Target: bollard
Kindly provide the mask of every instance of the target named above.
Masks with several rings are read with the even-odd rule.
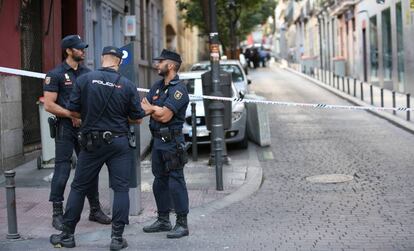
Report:
[[[410,109],[410,93],[408,93],[406,94],[407,100],[407,108]],[[410,110],[407,110],[407,119],[406,117],[407,121],[410,121]]]
[[[363,86],[363,82],[361,82],[360,85],[361,96],[361,100],[364,101],[364,97]]]
[[[370,97],[371,105],[374,105],[373,94],[373,87],[371,83],[370,88]]]
[[[221,191],[223,191],[223,179],[222,160],[222,155],[221,157],[222,151],[222,139],[220,138],[216,138],[214,141],[216,151],[215,154],[216,173],[216,190]]]
[[[397,107],[396,106],[395,91],[392,91],[392,104],[393,108]],[[393,115],[396,115],[396,111],[394,110],[393,111]]]
[[[15,186],[15,173],[14,169],[9,171],[5,171],[4,176],[5,174],[6,182],[6,194],[7,212],[8,230],[7,239],[16,239],[20,238],[20,235],[18,234],[17,223],[16,205]]]
[[[355,98],[356,96],[356,83],[357,81],[355,77],[354,82],[353,95]]]
[[[380,91],[382,92],[380,93],[381,99],[381,107],[384,107],[384,90],[382,87]]]
[[[328,71],[328,85],[331,86],[331,79],[332,75],[330,71]]]
[[[342,91],[345,92],[345,78],[346,77],[342,76]]]
[[[336,75],[336,87],[339,91],[339,75]]]
[[[348,76],[347,81],[347,94],[350,95],[350,79]]]
[[[192,134],[192,159],[193,161],[197,161],[198,157],[197,146],[197,131],[196,112],[196,103],[194,102],[191,103],[191,108]]]

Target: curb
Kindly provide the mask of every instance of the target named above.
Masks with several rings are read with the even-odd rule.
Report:
[[[362,106],[366,106],[375,107],[362,101],[357,98],[348,95],[330,86],[329,86],[318,80],[308,76],[295,70],[291,69],[287,67],[280,67],[280,69],[283,69],[297,75],[310,81],[322,88],[334,94],[339,97],[344,99],[355,105]],[[367,110],[366,111],[376,116],[386,120],[392,124],[410,133],[414,134],[414,124],[410,123],[405,120],[383,111]]]
[[[262,181],[263,175],[263,171],[260,165],[257,155],[257,147],[254,143],[249,143],[248,151],[249,159],[247,165],[246,179],[243,185],[239,187],[236,191],[228,195],[223,198],[204,205],[202,205],[192,210],[189,216],[191,220],[197,220],[197,218],[203,217],[208,214],[210,214],[215,211],[226,207],[234,203],[242,200],[250,196],[254,193],[260,188]]]

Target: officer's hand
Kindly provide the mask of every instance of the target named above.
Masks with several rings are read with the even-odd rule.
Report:
[[[146,115],[148,115],[152,113],[153,111],[152,106],[148,101],[146,98],[147,97],[144,97],[141,102],[141,106],[143,110],[144,110]]]
[[[81,123],[81,119],[76,118],[72,118],[72,121],[73,127],[80,127]]]

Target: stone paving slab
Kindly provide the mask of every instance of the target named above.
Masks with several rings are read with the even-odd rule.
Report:
[[[25,239],[48,238],[50,234],[56,232],[51,226],[51,217],[52,209],[51,204],[48,200],[50,190],[49,183],[44,181],[43,178],[51,173],[53,169],[47,169],[37,170],[35,160],[16,169],[16,203],[18,222],[18,233]],[[224,191],[217,191],[215,188],[215,167],[207,166],[208,160],[205,156],[196,162],[189,161],[185,168],[185,175],[189,194],[190,210],[222,198],[237,190],[238,187],[242,185],[246,177],[247,166],[242,164],[243,160],[233,160],[231,164],[223,167],[223,175]],[[152,184],[153,178],[150,165],[148,158],[141,162],[141,198],[142,212],[137,216],[130,216],[130,224],[142,223],[156,217],[156,207],[152,192]],[[106,167],[103,167],[100,174],[100,182],[99,186],[100,198],[103,209],[106,213],[110,213],[110,194],[108,186],[108,175]],[[86,199],[85,204],[76,232],[81,234],[108,228],[109,227],[88,221],[89,205]],[[5,196],[0,196],[0,225],[5,226],[0,228],[0,247],[1,241],[5,241],[8,230],[7,227],[7,212],[5,200]],[[70,190],[70,184],[74,174],[73,170],[65,191],[65,199],[68,195]],[[1,188],[1,193],[5,194],[4,184],[0,184]]]

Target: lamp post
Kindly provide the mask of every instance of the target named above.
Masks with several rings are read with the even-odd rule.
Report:
[[[222,101],[214,100],[210,103],[209,108],[211,116],[211,142],[213,143],[213,147],[215,155],[216,175],[216,189],[222,192],[223,188],[223,184],[222,163],[223,154],[222,150],[225,143],[224,138],[224,128],[223,123],[224,105]],[[210,40],[210,54],[212,90],[211,96],[222,96],[220,88],[220,83],[219,62],[220,58],[219,45],[219,38],[217,30],[217,23],[216,0],[209,0],[210,20],[210,32],[209,36]]]

